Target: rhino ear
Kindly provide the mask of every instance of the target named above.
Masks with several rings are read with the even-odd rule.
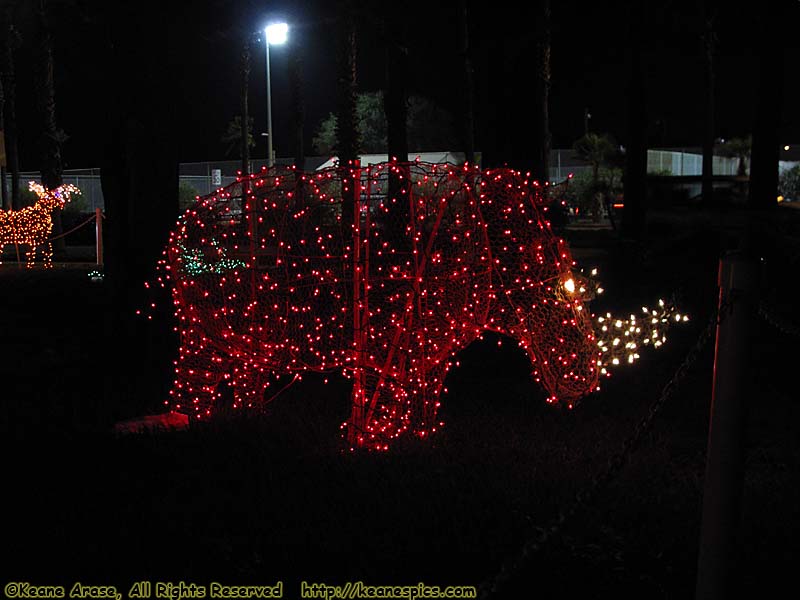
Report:
[[[582,302],[590,302],[603,292],[603,288],[600,286],[600,282],[594,277],[585,275],[583,271],[569,273],[564,280],[562,285],[566,298],[570,300],[578,300]]]

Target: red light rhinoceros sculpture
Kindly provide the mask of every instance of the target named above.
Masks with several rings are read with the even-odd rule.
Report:
[[[455,354],[489,329],[515,338],[530,358],[533,377],[543,385],[552,401],[573,402],[597,388],[603,343],[596,340],[590,315],[578,290],[568,246],[554,235],[542,214],[537,186],[520,173],[505,169],[481,172],[476,169],[417,163],[385,163],[357,169],[333,168],[305,175],[289,169],[275,169],[236,183],[196,202],[181,218],[169,242],[165,264],[172,286],[181,344],[170,403],[173,409],[199,419],[209,418],[219,397],[223,379],[233,388],[235,408],[262,404],[266,389],[277,375],[337,371],[354,379],[351,417],[345,425],[350,447],[387,448],[390,441],[408,430],[422,436],[436,430],[440,391]]]

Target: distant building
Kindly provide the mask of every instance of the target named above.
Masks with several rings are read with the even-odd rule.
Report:
[[[702,151],[698,148],[665,148],[648,150],[647,169],[649,173],[668,179],[672,177],[684,179],[674,181],[691,196],[699,192],[699,181],[694,179],[702,175]],[[180,163],[179,168],[179,184],[192,187],[198,196],[207,195],[234,182],[241,167],[241,160],[228,160],[187,163]],[[64,171],[63,181],[77,186],[82,190],[82,197],[89,211],[95,208],[104,208],[104,202],[99,169],[73,169]],[[550,180],[556,183],[564,180],[570,175],[591,170],[591,166],[577,157],[572,149],[552,149],[550,155]],[[409,153],[410,160],[458,165],[464,162],[464,153],[448,151]],[[791,144],[783,147],[780,152],[779,173],[800,164],[800,144]],[[732,177],[736,175],[739,160],[731,157],[714,156],[714,176]],[[335,164],[337,157],[317,157],[305,158],[304,171],[313,171],[330,167]],[[388,154],[366,154],[361,156],[361,164],[365,166],[388,161]],[[27,181],[39,181],[40,172],[21,172],[20,177],[21,186],[27,187]],[[266,159],[255,159],[250,161],[250,171],[257,174],[266,164]],[[293,158],[278,158],[275,162],[279,165],[293,165]],[[476,153],[476,162],[480,164],[480,153]],[[7,176],[6,187],[10,185]]]
[[[702,151],[698,148],[665,148],[661,149],[647,149],[647,172],[665,176],[697,176],[702,175]],[[550,180],[556,182],[564,181],[570,173],[575,174],[591,170],[590,164],[577,158],[573,149],[553,149],[550,155]],[[713,174],[718,175],[735,175],[738,167],[738,159],[729,157],[713,156]]]
[[[409,153],[409,160],[413,161],[417,160],[428,163],[446,163],[456,165],[464,164],[465,154],[461,152],[439,151],[437,152],[429,152]],[[360,157],[361,166],[365,166],[386,162],[389,160],[388,154],[363,154]],[[317,170],[323,169],[335,166],[339,158],[335,156],[330,158],[318,166]],[[478,165],[481,158],[477,157]]]

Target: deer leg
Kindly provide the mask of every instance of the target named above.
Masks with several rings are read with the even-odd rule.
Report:
[[[35,259],[36,251],[37,247],[32,243],[31,243],[27,252],[26,253],[26,267],[30,269],[34,268]]]
[[[52,257],[53,255],[52,242],[48,241],[44,243],[43,254],[43,268],[52,268]]]

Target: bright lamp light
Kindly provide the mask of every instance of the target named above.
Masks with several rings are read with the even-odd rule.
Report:
[[[273,23],[266,26],[265,33],[268,45],[279,45],[285,43],[287,39],[288,29],[288,24],[284,23]]]

